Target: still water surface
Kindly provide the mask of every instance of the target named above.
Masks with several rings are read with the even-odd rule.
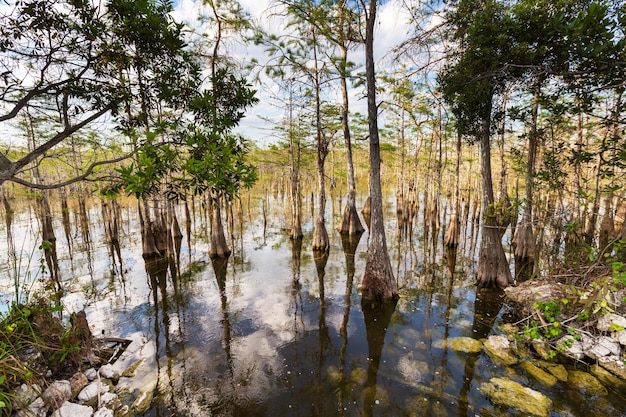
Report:
[[[418,225],[404,235],[398,228],[393,210],[388,206],[387,226],[391,257],[402,295],[395,309],[362,303],[358,290],[366,260],[367,232],[356,242],[343,242],[335,231],[339,217],[339,199],[333,200],[329,226],[331,249],[327,259],[315,255],[310,249],[311,221],[305,224],[305,238],[300,249],[289,240],[284,197],[265,195],[265,199],[249,198],[236,207],[228,228],[233,254],[227,262],[213,262],[208,258],[207,221],[198,204],[194,212],[191,238],[184,237],[178,265],[143,260],[136,205],[131,200],[122,205],[122,235],[118,254],[107,245],[99,201],[89,204],[89,233],[75,221],[68,240],[59,221],[55,222],[61,278],[67,291],[64,301],[70,310],[85,308],[94,333],[133,339],[138,356],[145,358],[134,384],[156,387],[155,398],[147,416],[468,416],[515,415],[516,411],[492,405],[477,389],[494,376],[505,376],[544,393],[554,401],[553,416],[626,416],[626,393],[611,391],[607,398],[589,398],[585,393],[562,382],[551,388],[543,387],[516,367],[496,366],[485,353],[458,353],[449,348],[449,339],[464,336],[480,339],[500,332],[499,326],[510,319],[511,310],[496,293],[477,292],[473,284],[475,241],[469,236],[454,259],[443,251],[441,243],[424,245],[424,229]],[[15,273],[21,275],[21,285],[37,285],[40,250],[32,250],[39,240],[39,227],[31,205],[16,201],[12,226],[3,223],[0,244],[15,249],[16,257],[1,251],[3,301],[13,300]],[[261,216],[267,212],[267,226]]]

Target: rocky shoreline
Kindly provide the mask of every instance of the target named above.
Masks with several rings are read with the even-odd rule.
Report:
[[[14,391],[12,405],[15,417],[128,417],[142,414],[151,406],[157,381],[150,377],[151,383],[141,376],[145,373],[149,373],[150,349],[145,348],[150,344],[138,338],[124,343],[123,352],[118,352],[110,362],[98,367],[91,367],[77,372],[68,379],[56,380],[46,385],[37,383],[23,384]]]

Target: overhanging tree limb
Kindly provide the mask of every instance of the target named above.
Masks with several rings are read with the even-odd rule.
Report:
[[[99,110],[80,122],[74,125],[68,126],[60,132],[55,135],[49,140],[15,162],[10,161],[4,154],[0,159],[0,185],[8,180],[14,180],[14,176],[23,168],[45,154],[46,152],[62,142],[70,136],[99,118],[115,107],[116,103],[114,102]]]
[[[87,179],[93,172],[96,167],[103,165],[107,165],[117,163],[125,160],[131,157],[133,154],[127,154],[117,158],[93,162],[85,171],[83,174],[68,180],[59,183],[51,184],[45,184],[33,183],[13,176],[10,181],[30,188],[44,190],[55,189],[67,186]]]

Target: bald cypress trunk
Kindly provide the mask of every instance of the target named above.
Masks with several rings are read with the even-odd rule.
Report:
[[[491,167],[490,132],[491,116],[491,109],[488,110],[482,124],[480,133],[481,159],[481,174],[483,193],[483,206],[481,228],[481,239],[477,275],[477,286],[482,287],[496,287],[504,288],[514,283],[512,278],[502,244],[496,221],[496,217],[493,209],[495,204]]]
[[[341,234],[360,234],[364,232],[364,228],[361,222],[356,209],[356,189],[354,168],[352,150],[351,136],[348,119],[349,115],[349,106],[347,82],[344,74],[340,77],[343,103],[341,111],[342,125],[346,151],[348,194],[341,224],[339,230]],[[341,51],[342,67],[344,71],[347,64],[347,48],[342,47]]]
[[[378,110],[376,100],[375,73],[373,55],[373,38],[377,4],[376,0],[370,0],[366,26],[365,50],[366,63],[367,100],[370,142],[370,203],[371,215],[369,237],[369,244],[364,276],[362,283],[362,297],[396,302],[399,297],[397,283],[394,277],[388,252],[384,224],[380,170],[381,161],[377,114]]]
[[[515,255],[516,277],[518,281],[522,281],[532,278],[534,274],[534,266],[536,251],[535,237],[533,231],[533,210],[534,172],[538,140],[538,134],[537,123],[540,85],[537,79],[534,89],[533,105],[531,115],[531,126],[528,138],[529,144],[526,177],[526,183],[525,210],[521,222],[517,227],[513,242],[515,245]]]
[[[221,214],[221,203],[218,197],[215,194],[210,197],[211,215],[211,226],[210,245],[209,254],[211,258],[219,257],[220,258],[226,258],[230,256],[231,252],[226,241]]]

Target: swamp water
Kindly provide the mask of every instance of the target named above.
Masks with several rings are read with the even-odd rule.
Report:
[[[141,239],[135,202],[130,200],[121,206],[120,248],[111,248],[105,238],[100,201],[88,205],[88,231],[76,221],[67,240],[60,220],[54,220],[60,277],[66,292],[63,302],[70,311],[85,308],[93,334],[132,339],[127,353],[141,361],[133,378],[125,378],[129,393],[123,400],[129,402],[141,392],[155,390],[152,405],[144,414],[150,416],[475,416],[524,415],[513,409],[494,404],[478,389],[496,376],[511,379],[543,393],[552,400],[552,416],[626,416],[626,394],[608,386],[608,395],[598,395],[563,381],[547,388],[526,373],[519,364],[504,367],[493,362],[483,349],[470,354],[451,348],[459,337],[478,339],[501,333],[501,325],[509,320],[510,309],[495,292],[477,291],[473,283],[475,239],[467,237],[454,258],[445,254],[440,243],[423,245],[424,232],[420,221],[410,234],[400,233],[391,207],[387,214],[387,239],[401,297],[394,310],[362,302],[358,291],[366,260],[367,232],[356,242],[343,242],[336,230],[340,209],[327,222],[332,246],[327,259],[311,253],[312,221],[304,224],[305,238],[300,249],[288,239],[288,220],[282,199],[269,195],[266,200],[245,198],[241,206],[235,205],[232,222],[225,220],[233,254],[226,262],[212,262],[208,255],[208,220],[196,202],[190,240],[184,237],[178,263],[144,261],[141,255]],[[22,288],[38,285],[41,254],[38,222],[32,206],[15,202],[12,225],[1,224],[0,246],[13,250],[0,251],[2,296],[5,304],[14,299],[16,275]],[[337,196],[332,208],[340,206]]]

